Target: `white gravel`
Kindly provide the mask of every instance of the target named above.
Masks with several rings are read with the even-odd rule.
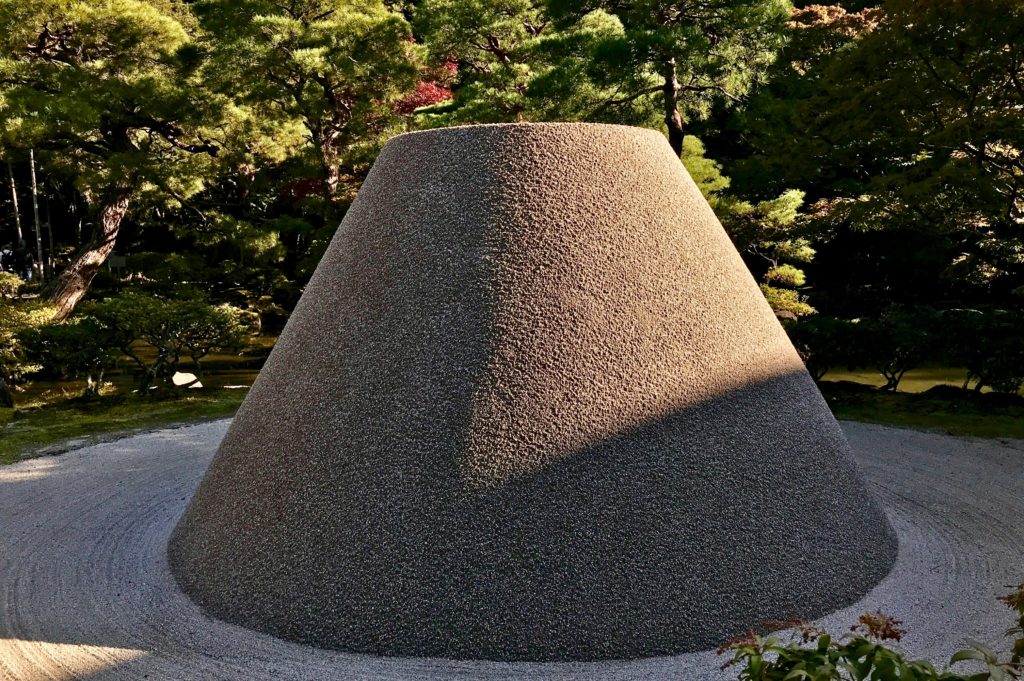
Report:
[[[207,617],[177,588],[166,566],[166,540],[228,425],[223,422],[157,432],[0,468],[0,678],[5,679],[366,679],[717,679],[722,659],[710,652],[634,661],[587,663],[507,663],[368,657],[321,650],[283,641]],[[906,622],[905,650],[941,664],[969,638],[1000,647],[1011,614],[994,599],[1024,578],[1024,442],[966,439],[846,422],[843,426],[867,475],[899,533],[901,554],[891,574],[859,603],[822,621],[834,631],[844,631],[860,612],[881,607]]]

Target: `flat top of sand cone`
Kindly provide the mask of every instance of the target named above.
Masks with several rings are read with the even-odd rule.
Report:
[[[533,124],[464,127],[401,135],[387,144],[331,244],[280,340],[240,411],[170,545],[171,566],[185,590],[212,614],[262,631],[317,645],[378,654],[521,660],[632,658],[707,648],[750,626],[794,615],[812,617],[855,601],[887,572],[895,557],[895,540],[884,515],[864,487],[840,430],[718,221],[660,134],[619,125]]]

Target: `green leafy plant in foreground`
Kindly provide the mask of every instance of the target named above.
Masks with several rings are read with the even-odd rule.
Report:
[[[906,660],[902,653],[889,645],[899,642],[905,633],[900,622],[880,612],[863,614],[847,634],[836,638],[807,621],[794,620],[766,625],[768,629],[793,631],[792,640],[784,641],[776,635],[763,636],[751,631],[724,644],[718,654],[732,653],[732,657],[722,668],[737,667],[739,681],[1011,681],[1024,678],[1024,583],[1012,593],[999,599],[1017,613],[1017,624],[1007,632],[1015,638],[1008,660],[1003,661],[994,653],[978,643],[951,656],[950,666],[973,661],[976,671],[963,674],[948,670],[940,671],[925,660]]]
[[[1002,602],[1015,611],[1017,619],[1015,625],[1006,632],[1008,636],[1014,637],[1014,644],[1011,650],[1010,663],[1017,666],[1018,677],[1024,672],[1024,584],[1020,584],[1014,592],[1000,598]]]

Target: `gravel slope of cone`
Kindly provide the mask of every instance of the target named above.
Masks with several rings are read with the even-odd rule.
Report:
[[[796,614],[812,618],[856,601],[886,574],[896,558],[896,535],[863,482],[841,431],[719,222],[660,133],[625,127],[577,124],[456,127],[399,136],[386,145],[342,224],[170,541],[170,566],[185,592],[214,616],[277,636],[323,647],[382,655],[504,660],[592,660],[634,658],[705,649],[750,626]]]

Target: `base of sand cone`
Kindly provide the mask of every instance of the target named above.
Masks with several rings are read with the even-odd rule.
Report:
[[[886,574],[896,558],[895,534],[861,479],[841,431],[716,217],[659,133],[617,126],[552,124],[462,127],[402,135],[386,145],[229,431],[170,544],[171,567],[184,590],[211,614],[243,626],[317,646],[385,655],[512,660],[592,660],[633,658],[705,649],[765,620],[817,616],[856,601]]]

